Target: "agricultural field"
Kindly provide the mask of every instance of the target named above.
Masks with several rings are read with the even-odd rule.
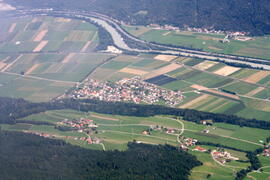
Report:
[[[115,82],[125,78],[131,78],[139,75],[144,81],[152,83],[166,89],[182,91],[185,98],[176,107],[194,109],[202,111],[217,113],[233,114],[248,118],[256,118],[260,120],[269,120],[269,115],[270,111],[268,107],[270,95],[270,89],[268,80],[270,76],[268,71],[263,71],[251,69],[245,69],[229,66],[222,63],[209,61],[204,61],[200,59],[179,57],[163,55],[146,55],[142,54],[137,56],[118,55],[109,62],[98,68],[91,74],[90,78],[102,81],[110,81]],[[262,108],[262,104],[267,104],[267,106]]]
[[[225,38],[224,34],[199,33],[195,32],[183,31],[177,31],[159,30],[153,29],[149,27],[131,26],[122,26],[126,31],[135,36],[141,39],[146,40],[150,42],[155,42],[164,44],[168,44],[191,48],[201,49],[205,51],[214,52],[237,55],[255,57],[266,59],[269,59],[270,55],[270,49],[269,45],[270,41],[270,36],[255,37],[248,41],[232,40],[228,43],[224,43],[220,42]]]
[[[138,142],[150,144],[170,144],[176,146],[180,145],[176,137],[180,134],[185,137],[194,138],[200,141],[205,141],[218,143],[232,147],[247,150],[254,150],[262,146],[262,142],[269,136],[269,132],[265,130],[218,123],[213,124],[213,126],[208,126],[182,120],[178,120],[168,116],[140,117],[112,115],[101,114],[90,112],[81,112],[67,109],[65,110],[55,110],[29,116],[23,119],[19,119],[17,124],[13,125],[0,125],[3,129],[11,131],[20,131],[37,134],[51,138],[62,139],[72,144],[86,148],[104,150],[126,150],[128,142],[135,140]],[[205,152],[193,151],[194,145],[189,152],[197,157],[204,164],[193,169],[189,179],[206,179],[207,174],[211,174],[211,179],[232,179],[234,171],[240,170],[250,165],[246,162],[234,161],[225,164],[224,166],[214,161],[210,154]],[[96,126],[95,130],[85,131],[72,130],[66,131],[55,128],[61,122],[69,120],[79,120],[82,119],[91,119]],[[228,149],[224,150],[230,152],[233,156],[245,161],[246,159],[245,153]],[[96,143],[90,144],[82,139],[89,138],[100,140]],[[260,157],[264,166],[270,163],[269,159],[265,159],[265,157]],[[42,123],[51,123],[47,125],[42,125],[30,124],[35,121]],[[212,146],[206,146],[202,145],[203,148],[208,149],[215,150],[216,148]],[[175,129],[174,133],[167,133],[167,129]],[[205,129],[210,131],[204,134]],[[144,131],[149,131],[149,134],[145,134]]]
[[[24,19],[18,18],[11,18],[1,21],[1,28],[0,35],[1,39],[0,48],[0,92],[1,96],[15,97],[19,98],[21,97],[35,102],[46,101],[59,96],[72,87],[86,78],[98,66],[113,56],[105,53],[94,52],[95,48],[99,42],[97,28],[93,25],[83,21],[60,18],[46,17],[37,17],[33,18],[29,17]]]

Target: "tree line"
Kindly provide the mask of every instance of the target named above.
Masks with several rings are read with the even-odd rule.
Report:
[[[48,102],[36,103],[29,102],[22,99],[16,99],[4,97],[0,97],[0,123],[10,123],[8,124],[16,123],[17,119],[26,117],[32,114],[36,114],[42,112],[50,110],[70,109],[87,112],[89,111],[106,114],[146,117],[158,115],[169,115],[181,117],[185,120],[197,123],[199,123],[203,120],[211,120],[217,123],[225,123],[242,126],[264,129],[270,129],[270,122],[266,121],[259,120],[253,119],[248,119],[240,117],[234,115],[218,114],[208,112],[204,112],[191,109],[184,109],[174,108],[157,105],[145,105],[128,103],[120,102],[107,102],[98,100],[90,99],[81,100],[77,99],[66,99],[56,100]]]

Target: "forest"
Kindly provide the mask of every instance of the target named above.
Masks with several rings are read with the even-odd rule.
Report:
[[[41,8],[68,9],[77,10],[96,11],[126,22],[130,24],[137,25],[159,24],[163,25],[167,24],[180,27],[186,26],[231,31],[242,31],[249,32],[253,35],[260,35],[269,34],[270,30],[270,1],[266,0],[184,0],[136,0],[138,1],[130,0],[81,0],[77,1],[69,0],[48,0],[44,1],[36,0],[4,0],[14,6],[36,8]]]
[[[16,179],[21,179],[23,174],[23,179],[32,180],[45,180],[56,179],[75,180],[85,179],[104,180],[108,179],[113,180],[139,179],[158,180],[164,179],[187,180],[191,169],[202,164],[195,157],[175,147],[168,145],[160,145],[156,146],[152,145],[140,144],[133,142],[128,144],[128,150],[124,151],[104,151],[90,150],[71,145],[59,140],[47,139],[39,136],[17,132],[7,132],[0,129],[0,161],[5,163],[0,163],[1,179],[9,180]]]

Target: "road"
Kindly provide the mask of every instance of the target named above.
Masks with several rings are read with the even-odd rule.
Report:
[[[270,61],[257,58],[245,57],[207,52],[196,50],[186,49],[180,48],[176,48],[164,45],[160,45],[144,41],[137,38],[131,35],[124,31],[117,20],[111,18],[104,15],[98,13],[90,12],[69,11],[65,10],[59,11],[44,9],[34,9],[32,10],[25,10],[15,11],[15,16],[36,15],[61,16],[69,18],[73,18],[82,20],[96,23],[105,29],[111,36],[113,40],[115,45],[119,48],[127,51],[141,53],[149,53],[166,54],[178,56],[194,57],[201,58],[209,60],[222,61],[234,63],[238,63],[252,66],[258,68],[263,68],[270,71],[270,65],[265,64],[270,62]],[[127,39],[137,43],[140,43],[146,45],[150,45],[153,47],[161,49],[163,50],[144,49],[140,49],[132,48],[127,43]]]

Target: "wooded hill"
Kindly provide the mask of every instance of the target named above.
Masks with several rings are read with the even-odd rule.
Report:
[[[60,140],[47,139],[34,135],[17,132],[9,132],[0,130],[0,168],[1,174],[0,179],[7,180],[19,179],[36,180],[59,180],[63,179],[68,180],[79,180],[83,179],[102,180],[110,179],[111,180],[124,180],[128,179],[133,180],[138,180],[142,179],[155,180],[167,179],[176,180],[187,180],[190,170],[194,167],[202,164],[193,156],[175,147],[167,145],[157,145],[159,146],[133,143],[128,143],[128,150],[123,152],[117,151],[103,151],[89,150],[68,144]]]
[[[170,24],[176,26],[183,27],[183,25],[187,25],[193,27],[213,28],[218,30],[241,31],[251,32],[252,35],[257,35],[270,34],[270,0],[135,0],[80,0],[76,1],[70,0],[48,0],[44,1],[36,0],[5,0],[6,2],[16,6],[21,6],[33,8],[43,8],[48,7],[58,9],[65,9],[95,11],[105,14],[120,20],[134,24],[138,24],[145,25],[153,23],[164,25],[165,24]]]

